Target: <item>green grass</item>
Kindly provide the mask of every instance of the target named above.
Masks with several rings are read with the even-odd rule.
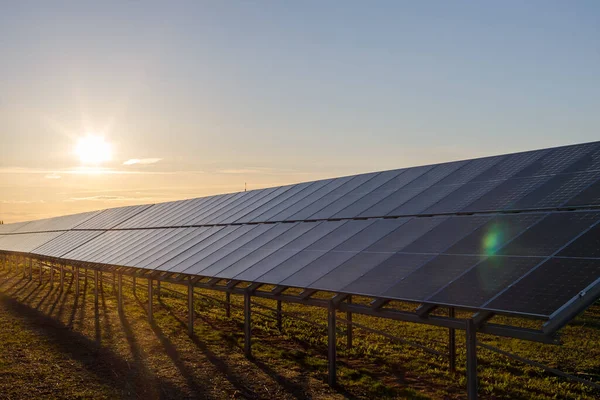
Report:
[[[148,323],[146,313],[147,293],[145,281],[138,281],[137,296],[125,285],[125,312],[120,316],[111,286],[105,283],[97,315],[94,308],[92,281],[82,285],[83,296],[76,300],[71,276],[67,274],[68,289],[62,293],[48,284],[38,286],[37,275],[31,283],[16,273],[0,269],[0,398],[256,398],[353,398],[366,399],[389,398],[465,398],[465,364],[464,333],[457,331],[457,373],[448,372],[448,360],[358,329],[354,329],[354,348],[346,349],[345,325],[338,326],[338,389],[327,387],[327,330],[284,316],[282,333],[278,331],[274,320],[253,314],[252,361],[243,356],[243,330],[242,297],[232,295],[231,318],[227,318],[222,304],[196,296],[195,337],[187,337],[187,304],[184,297],[163,289],[161,299],[154,302],[154,323]],[[600,307],[594,306],[563,330],[563,347],[479,334],[479,340],[516,354],[591,380],[600,381]],[[579,383],[571,382],[480,348],[479,359],[480,397],[489,398],[554,399],[558,398],[593,399],[600,394]],[[354,315],[354,321],[427,346],[446,353],[447,329]],[[284,303],[283,310],[326,325],[326,311],[319,308]],[[186,288],[163,283],[163,288],[185,293]],[[275,308],[275,301],[253,298],[258,303]],[[224,300],[224,293],[195,290]]]

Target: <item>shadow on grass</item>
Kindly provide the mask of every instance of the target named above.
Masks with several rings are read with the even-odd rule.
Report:
[[[19,302],[3,293],[0,293],[0,301],[8,312],[16,318],[24,320],[30,329],[38,334],[43,335],[56,350],[79,362],[86,370],[92,373],[104,384],[114,388],[122,393],[123,397],[152,398],[157,398],[156,393],[149,392],[147,373],[138,370],[138,365],[133,368],[121,357],[109,349],[103,347],[81,334],[73,331],[63,324],[35,309]],[[153,379],[162,390],[164,395],[159,397],[176,399],[189,397],[188,393],[182,391],[170,382],[154,377]]]

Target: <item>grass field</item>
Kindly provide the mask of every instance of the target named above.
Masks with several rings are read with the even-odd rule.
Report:
[[[464,333],[457,332],[458,354],[457,373],[448,372],[446,357],[429,355],[416,348],[392,343],[383,337],[355,329],[354,346],[350,351],[345,348],[344,326],[340,325],[338,337],[338,389],[327,387],[326,330],[284,316],[282,333],[278,331],[274,320],[253,314],[253,360],[246,359],[243,354],[242,311],[237,307],[232,308],[231,318],[227,318],[222,304],[200,296],[196,297],[195,336],[187,336],[187,307],[185,299],[168,289],[184,292],[186,288],[163,283],[162,297],[154,302],[154,322],[149,324],[146,313],[147,293],[145,282],[139,282],[135,295],[130,285],[125,286],[124,313],[118,314],[116,297],[110,284],[104,283],[98,311],[94,307],[92,280],[81,282],[82,295],[75,299],[73,279],[67,274],[65,291],[60,293],[57,281],[52,287],[46,280],[39,286],[36,274],[31,282],[20,273],[0,269],[0,398],[144,399],[167,398],[254,399],[417,398],[448,399],[465,398],[465,365]],[[600,307],[595,305],[563,330],[563,346],[545,345],[518,340],[479,335],[480,341],[591,380],[600,381]],[[596,399],[600,394],[579,383],[573,383],[480,348],[479,359],[480,397],[487,398],[555,399],[559,398]],[[447,330],[431,326],[410,324],[355,315],[354,321],[425,345],[446,353]],[[326,315],[323,309],[284,303],[283,310],[326,324]],[[224,293],[196,291],[224,300]],[[242,298],[232,294],[233,304],[242,305]],[[274,308],[274,301],[255,299],[261,303]]]

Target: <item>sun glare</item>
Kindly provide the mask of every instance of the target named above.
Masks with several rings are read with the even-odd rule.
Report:
[[[88,135],[79,139],[75,148],[75,152],[80,159],[82,164],[93,165],[97,165],[111,160],[112,156],[112,152],[110,144],[106,142],[104,138],[100,136],[88,134]]]

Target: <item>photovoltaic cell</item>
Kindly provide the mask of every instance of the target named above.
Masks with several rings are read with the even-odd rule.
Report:
[[[443,253],[450,254],[473,254],[492,255],[497,253],[505,244],[542,218],[544,214],[509,214],[497,216],[459,241]]]
[[[544,261],[544,257],[514,257],[492,256],[477,264],[461,276],[449,284],[436,294],[426,300],[429,302],[475,308],[480,307],[517,279],[524,275],[535,266]]]
[[[497,254],[523,256],[550,256],[565,245],[579,234],[589,228],[600,220],[600,212],[561,212],[550,214],[526,230],[498,252]]]
[[[81,224],[77,226],[77,229],[110,229],[116,226],[148,208],[153,205],[143,205],[141,206],[132,206],[109,209],[103,211]]]
[[[352,191],[348,193],[309,217],[309,219],[327,219],[331,218],[335,215],[375,190],[401,173],[401,170],[395,170],[393,171],[387,171],[376,174],[373,178],[364,183]]]
[[[600,275],[600,260],[594,259],[552,258],[537,268],[510,287],[498,297],[483,307],[487,309],[515,313],[519,313],[543,316],[549,316],[574,297],[597,279]]]
[[[516,174],[521,170],[527,167],[548,153],[548,150],[540,150],[536,151],[532,151],[501,156],[501,160],[474,178],[473,181],[485,181],[504,180],[510,178]]]
[[[274,268],[280,265],[291,257],[347,223],[347,221],[337,221],[327,222],[326,221],[318,224],[291,240],[290,235],[284,235],[272,241],[250,254],[242,264],[250,266],[234,277],[235,279],[253,281],[257,279]],[[304,224],[300,224],[298,228],[304,227]],[[294,234],[292,230],[287,233]]]
[[[515,210],[537,209],[544,208],[556,208],[561,206],[587,188],[593,182],[600,179],[600,171],[593,171],[591,172],[585,172],[556,175],[519,200],[508,207],[508,209]]]
[[[244,216],[261,207],[267,204],[271,203],[282,196],[287,192],[293,189],[295,186],[284,186],[270,192],[265,196],[244,208],[233,213],[226,217],[221,217],[219,221],[220,224],[232,223],[237,221]]]
[[[326,195],[332,192],[352,179],[354,177],[344,177],[342,178],[338,178],[333,180],[326,185],[313,192],[307,196],[303,197],[293,204],[289,205],[289,206],[270,218],[269,221],[277,221],[294,220],[292,216]]]
[[[398,228],[403,222],[398,220],[391,220],[378,220],[369,225],[339,245],[319,257],[294,274],[283,280],[282,284],[299,287],[303,287],[308,286],[328,273],[360,252],[366,249],[371,245]],[[339,272],[338,276],[342,277],[345,272]]]
[[[355,218],[381,201],[393,193],[425,173],[433,167],[431,166],[427,166],[423,167],[417,167],[403,170],[396,176],[366,195],[361,198],[333,216],[333,218]]]
[[[37,248],[32,252],[35,254],[51,257],[62,257],[70,251],[80,246],[102,234],[104,231],[71,231],[65,233]]]
[[[539,175],[547,175],[558,174],[594,150],[594,146],[584,145],[574,145],[572,146],[567,146],[551,149],[548,150],[544,156],[539,158],[533,163],[519,172],[513,177],[517,178]]]
[[[370,225],[374,223],[372,220],[350,220],[324,237],[320,238],[305,248],[290,252],[290,249],[280,250],[274,254],[283,253],[287,258],[264,274],[257,278],[261,282],[277,284],[291,276],[304,267],[338,246]],[[298,286],[291,283],[287,283],[292,286]]]
[[[600,205],[600,179],[597,180],[577,195],[568,201],[564,206],[570,207],[579,206],[596,206]]]
[[[308,232],[318,227],[320,234],[324,234],[334,227],[329,224],[321,223],[303,222],[305,223],[294,223],[278,224],[278,228],[281,227],[283,231],[278,235],[271,237],[264,235],[260,236],[255,244],[256,248],[241,249],[232,254],[225,259],[218,262],[223,269],[216,275],[217,277],[234,278],[248,270],[247,275],[253,274],[250,268],[276,251],[297,239],[307,240],[309,237],[304,235]],[[255,274],[261,275],[263,273],[256,270]],[[289,226],[288,230],[283,228]],[[339,226],[340,222],[335,225]]]
[[[283,203],[289,199],[308,189],[310,187],[314,185],[316,187],[317,182],[309,182],[295,185],[288,190],[271,200],[259,206],[245,214],[235,221],[237,223],[245,223],[252,222],[256,218],[273,208]]]
[[[455,243],[474,231],[477,228],[490,221],[491,216],[483,215],[475,215],[471,216],[456,216],[444,218],[438,226],[436,226],[428,232],[414,241],[403,249],[404,252],[415,253],[440,253],[447,249]],[[431,217],[434,218],[441,218],[439,217]]]
[[[342,289],[341,292],[375,296],[379,296],[396,283],[407,276],[435,256],[424,254],[396,253],[382,262],[378,265],[367,272]]]
[[[455,213],[461,210],[469,204],[478,199],[483,195],[491,190],[501,182],[499,181],[484,181],[480,182],[471,182],[464,184],[436,203],[422,212],[425,214]]]
[[[538,187],[542,185],[552,177],[548,176],[540,176],[538,177],[531,177],[510,179],[503,182],[495,187],[461,210],[461,211],[472,212],[492,211],[503,210],[510,207],[514,203],[518,201]]]
[[[600,224],[596,223],[596,224],[580,236],[578,237],[564,249],[558,253],[558,256],[563,257],[575,257],[596,258],[600,258]],[[560,227],[556,228],[560,230]]]

